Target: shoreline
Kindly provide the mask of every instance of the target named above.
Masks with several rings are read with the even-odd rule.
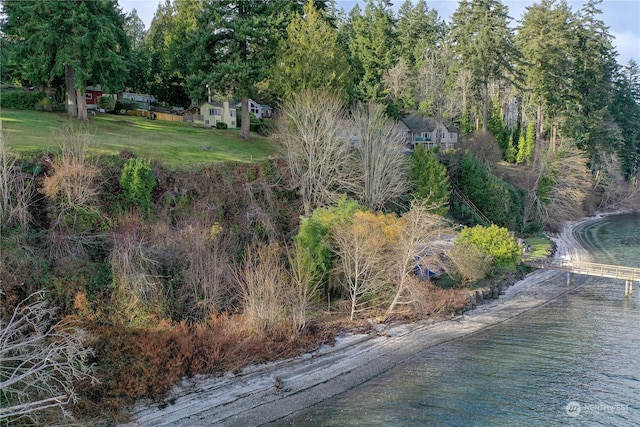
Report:
[[[543,306],[587,283],[589,277],[573,275],[571,281],[566,273],[550,270],[537,270],[511,286],[499,298],[482,304],[451,320],[428,319],[410,324],[382,325],[379,334],[348,334],[339,336],[333,346],[324,345],[317,350],[294,358],[247,367],[238,374],[228,373],[221,377],[209,378],[202,376],[183,380],[182,384],[175,387],[167,401],[172,403],[161,405],[140,401],[130,413],[132,417],[128,426],[205,426],[222,424],[229,426],[265,425],[282,423],[321,402],[351,389],[406,362],[414,355],[487,328],[493,327],[520,315]],[[574,237],[574,228],[619,212],[597,215],[566,224],[557,236],[549,236],[556,245],[555,258],[588,259],[589,255]]]

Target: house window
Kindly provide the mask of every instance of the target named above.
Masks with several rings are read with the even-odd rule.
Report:
[[[205,125],[209,125],[210,123],[208,119],[206,120],[205,121]]]
[[[454,140],[454,133],[452,132],[449,133],[449,138],[450,140]]]
[[[209,114],[207,115],[211,116],[215,115],[215,111],[214,113],[215,110],[213,108],[209,108]]]
[[[92,99],[92,94],[90,93],[85,93],[85,99],[90,100]]]
[[[236,111],[235,109],[231,109],[230,111],[230,115],[231,117],[235,117],[236,115]]]
[[[446,136],[445,135],[445,131],[443,131],[445,130],[441,131],[441,137],[443,140]]]
[[[222,110],[218,108],[214,109],[214,115],[219,116],[223,115],[222,114]]]

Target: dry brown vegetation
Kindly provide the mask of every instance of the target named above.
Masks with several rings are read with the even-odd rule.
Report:
[[[462,143],[463,150],[470,152],[482,163],[488,166],[492,166],[499,162],[502,158],[502,152],[495,138],[489,133],[478,132],[466,137]]]
[[[64,220],[72,228],[76,226],[79,211],[96,211],[99,187],[100,169],[97,158],[88,156],[92,137],[90,130],[85,127],[70,122],[55,135],[55,139],[61,152],[51,160],[53,173],[44,177],[42,192],[54,202],[55,210],[52,228],[58,228]]]

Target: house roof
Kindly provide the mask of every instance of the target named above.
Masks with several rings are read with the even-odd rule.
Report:
[[[220,108],[224,108],[224,107],[223,103],[211,102],[206,102],[201,105],[202,106],[200,107],[209,105],[208,106]],[[235,108],[234,106],[230,106],[230,108]]]
[[[266,104],[260,104],[251,98],[249,98],[250,103],[252,103],[258,106],[263,109],[272,109],[272,107]],[[240,101],[235,101],[231,103],[237,108],[241,108],[242,104],[242,102]]]
[[[411,132],[417,133],[428,132],[432,132],[436,127],[436,122],[435,118],[427,118],[419,116],[407,116],[400,119]],[[447,130],[451,132],[459,132],[458,128],[446,120],[443,120],[443,123]]]
[[[415,133],[425,132],[429,132],[435,130],[435,120],[422,117],[418,116],[408,116],[400,119],[409,129],[411,131]]]

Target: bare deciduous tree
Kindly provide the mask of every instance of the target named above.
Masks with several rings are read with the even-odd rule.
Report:
[[[405,194],[408,190],[409,185],[408,172],[408,156],[404,153],[405,145],[405,138],[400,129],[385,115],[385,107],[381,104],[371,103],[357,105],[353,111],[352,116],[357,137],[356,147],[358,155],[358,162],[354,169],[358,171],[360,176],[357,192],[361,201],[367,206],[374,210],[380,210],[389,202]]]
[[[29,207],[33,202],[34,193],[35,194],[32,177],[22,172],[16,164],[17,158],[10,156],[7,150],[5,137],[0,121],[0,222],[5,225],[10,224],[17,223],[24,232],[28,228],[30,219]]]
[[[528,217],[538,217],[548,230],[558,230],[566,220],[575,220],[584,216],[585,210],[584,204],[593,187],[593,181],[587,167],[588,160],[585,154],[578,149],[572,141],[562,138],[556,148],[548,144],[540,149],[539,161],[530,174],[525,211]]]
[[[287,272],[282,259],[280,248],[275,244],[255,244],[246,249],[242,265],[234,269],[233,274],[242,292],[243,312],[245,318],[255,332],[261,332],[269,330],[278,330],[284,328],[287,316]]]
[[[486,277],[492,268],[493,264],[493,259],[491,255],[487,254],[475,245],[472,244],[466,245],[457,244],[447,252],[447,259],[451,262],[446,264],[446,268],[451,276],[455,277],[464,284],[472,284]]]
[[[489,133],[478,132],[466,137],[465,138],[462,145],[463,149],[471,153],[482,163],[486,166],[491,168],[502,159],[502,151],[494,137]]]
[[[75,386],[78,381],[89,379],[93,382],[97,381],[92,375],[88,360],[93,351],[85,345],[89,337],[86,332],[70,321],[55,321],[55,309],[49,306],[42,291],[33,294],[19,304],[8,319],[0,318],[0,394],[2,401],[0,408],[0,422],[15,422],[22,420],[39,424],[45,411],[62,411],[64,415],[70,416],[64,407],[77,400]]]
[[[422,112],[434,117],[438,123],[446,116],[452,116],[461,101],[456,97],[451,96],[451,91],[447,88],[449,76],[451,73],[452,63],[451,58],[453,57],[446,42],[435,52],[427,52],[421,61],[416,82],[417,90],[423,100],[421,107]],[[436,143],[440,143],[441,135],[436,133]]]
[[[118,290],[123,298],[129,305],[129,309],[135,308],[140,302],[155,304],[159,306],[163,298],[162,287],[158,280],[159,261],[153,256],[151,245],[145,238],[137,223],[136,218],[124,220],[119,231],[112,234],[113,244],[110,256],[110,263],[114,281],[118,286]]]
[[[411,71],[406,61],[402,58],[400,58],[396,65],[384,73],[382,80],[383,84],[388,90],[392,100],[396,102],[402,99],[406,99],[410,94]]]
[[[278,121],[278,134],[284,148],[284,155],[287,160],[292,178],[302,197],[305,215],[310,215],[314,208],[331,204],[347,189],[352,188],[352,158],[348,144],[352,136],[351,130],[347,124],[343,103],[338,95],[317,91],[309,90],[296,95],[291,99],[284,103],[281,116]]]
[[[637,179],[633,177],[627,181],[623,175],[619,157],[614,154],[600,153],[600,161],[601,167],[596,175],[595,186],[601,196],[599,205],[599,209],[635,209],[640,203],[640,187],[637,182]]]
[[[312,303],[317,300],[319,288],[321,284],[312,256],[309,250],[297,246],[288,252],[288,259],[290,271],[290,278],[289,295],[287,299],[290,305],[290,309],[294,332],[299,334],[304,330]]]
[[[339,258],[336,270],[340,281],[346,292],[350,303],[350,317],[352,321],[358,313],[376,305],[379,291],[386,285],[385,261],[388,256],[388,245],[382,235],[379,224],[369,218],[361,212],[356,212],[352,223],[341,224],[332,232]]]
[[[182,273],[187,286],[192,289],[195,300],[211,312],[216,312],[222,309],[222,301],[224,294],[224,284],[227,280],[225,273],[229,267],[229,262],[224,250],[225,246],[224,233],[220,224],[216,223],[209,225],[197,219],[183,221],[178,228],[176,243],[182,259],[184,259],[186,266]]]
[[[432,264],[437,265],[437,250],[433,248],[433,242],[439,239],[444,234],[453,232],[448,222],[444,217],[430,213],[435,207],[416,202],[408,212],[398,221],[400,229],[392,252],[392,256],[388,258],[390,278],[394,288],[394,296],[387,310],[387,316],[392,315],[399,306],[407,306],[414,303],[413,297],[418,293],[410,291],[412,287],[416,286],[416,278],[414,274],[414,269],[416,265],[416,256],[426,256],[429,251],[435,259]]]

